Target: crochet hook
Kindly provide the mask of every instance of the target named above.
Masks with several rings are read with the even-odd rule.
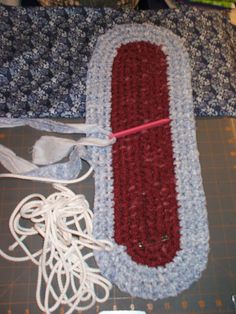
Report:
[[[166,119],[162,119],[151,122],[145,123],[141,125],[131,128],[117,132],[113,133],[109,136],[111,138],[116,137],[114,138],[119,138],[133,134],[137,133],[141,131],[159,126],[165,125],[166,124],[170,122],[170,119],[168,118],[164,118]]]

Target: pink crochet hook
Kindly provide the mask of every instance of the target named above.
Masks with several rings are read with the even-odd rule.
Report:
[[[116,137],[114,138],[119,138],[133,134],[140,132],[140,131],[164,125],[170,122],[170,119],[168,118],[164,118],[166,119],[162,119],[151,122],[145,123],[141,125],[131,128],[121,131],[113,133],[109,136],[111,138]]]

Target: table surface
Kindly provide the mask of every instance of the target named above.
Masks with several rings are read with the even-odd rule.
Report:
[[[219,313],[234,314],[232,295],[236,294],[236,166],[236,119],[222,118],[220,119],[197,119],[197,136],[204,187],[207,199],[207,204],[210,233],[210,251],[208,265],[201,279],[177,297],[154,302],[150,300],[145,300],[133,298],[114,287],[111,292],[109,300],[105,303],[97,305],[85,313],[99,313],[99,311],[116,309],[120,310],[131,309],[144,310],[150,314],[162,314],[166,313],[173,314],[181,313],[188,314],[192,313],[215,314]],[[37,314],[41,313],[37,306],[35,299],[35,291],[37,275],[37,268],[30,262],[12,263],[0,258],[0,314]],[[17,180],[2,180],[0,186],[0,247],[6,250],[12,242],[8,227],[9,215],[21,199],[32,192],[39,192],[46,195],[53,191],[48,184],[25,182]],[[19,156],[30,158],[30,149],[39,135],[39,131],[33,131],[27,127],[16,129],[0,130],[0,140],[2,144],[12,148]],[[92,207],[94,190],[93,179],[92,177],[82,183],[71,187],[75,192],[85,194]],[[62,314],[67,310],[62,307],[54,313]]]

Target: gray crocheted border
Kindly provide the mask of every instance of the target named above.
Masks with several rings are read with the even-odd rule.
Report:
[[[90,148],[95,175],[94,234],[96,238],[107,239],[113,242],[115,248],[110,252],[102,252],[96,253],[96,260],[103,274],[121,290],[135,296],[154,300],[176,295],[187,288],[200,277],[207,264],[209,245],[209,236],[207,214],[196,141],[195,121],[194,119],[189,58],[181,39],[166,29],[149,24],[125,24],[116,26],[98,39],[93,55],[89,64],[87,83],[87,123],[95,123],[104,128],[111,129],[110,120],[111,106],[111,81],[113,60],[117,53],[117,49],[123,44],[138,41],[147,41],[160,46],[166,55],[168,62],[168,78],[170,105],[171,131],[172,135],[175,170],[177,183],[176,188],[179,208],[178,212],[181,230],[180,248],[172,262],[160,267],[150,267],[138,264],[126,253],[126,247],[114,243],[114,213],[112,153],[111,147],[101,149],[95,148]]]

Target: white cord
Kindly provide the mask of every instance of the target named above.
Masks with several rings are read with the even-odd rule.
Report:
[[[65,186],[54,184],[54,189],[59,190],[46,198],[40,194],[32,194],[26,197],[17,205],[10,218],[9,223],[9,227],[12,235],[16,241],[8,248],[11,252],[19,245],[25,254],[23,257],[12,257],[0,250],[0,255],[8,260],[18,262],[30,260],[38,266],[38,276],[36,294],[36,299],[40,310],[48,314],[53,312],[61,305],[69,306],[66,314],[70,314],[74,311],[83,311],[89,309],[97,302],[104,302],[108,299],[110,290],[112,286],[110,282],[99,274],[99,269],[92,266],[93,250],[112,250],[112,244],[108,241],[94,239],[92,233],[92,224],[93,214],[84,195],[77,195]],[[26,240],[32,236],[36,236],[43,239],[43,248],[33,252],[27,247]],[[96,287],[103,291],[103,297],[98,297]],[[26,223],[26,221],[30,222],[30,228]]]
[[[33,181],[48,183],[68,184],[71,184],[78,183],[86,179],[93,171],[93,167],[91,165],[89,169],[84,175],[83,175],[80,177],[75,179],[69,180],[64,180],[53,178],[35,177],[26,175],[14,174],[8,173],[0,174],[0,178],[10,178],[26,180]]]

